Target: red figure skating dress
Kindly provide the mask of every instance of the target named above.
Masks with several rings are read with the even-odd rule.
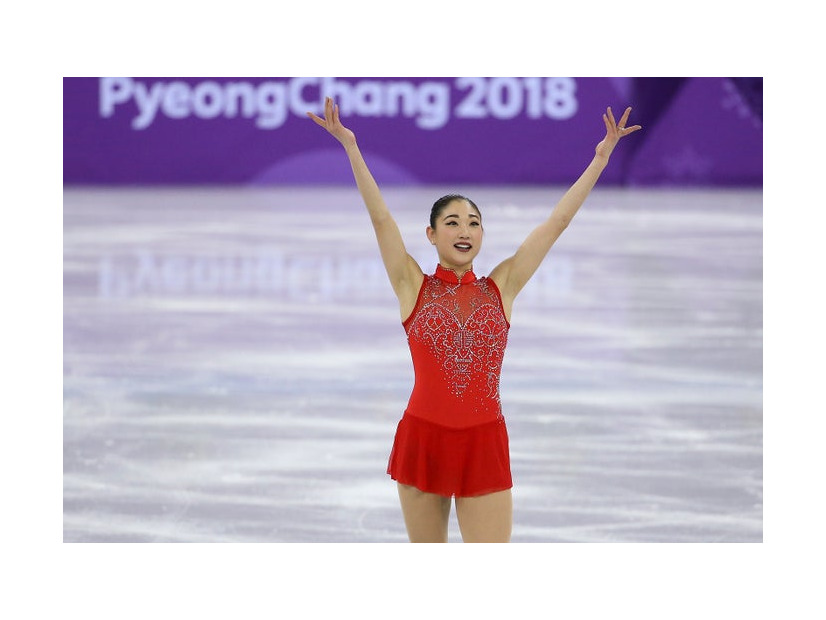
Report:
[[[464,274],[460,283],[457,274],[438,265],[434,275],[425,276],[413,312],[403,323],[408,338],[415,374],[415,384],[406,410],[398,426],[387,471],[394,480],[421,490],[446,496],[468,497],[512,488],[507,430],[501,409],[499,383],[509,327],[497,285],[487,277],[477,278],[471,270]]]

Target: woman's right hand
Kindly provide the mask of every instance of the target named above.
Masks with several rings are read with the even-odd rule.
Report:
[[[339,116],[339,112],[338,105],[334,104],[331,97],[326,97],[325,104],[324,119],[311,112],[307,112],[308,116],[319,125],[323,127],[345,147],[356,144],[356,139],[354,133],[350,130],[342,125]]]

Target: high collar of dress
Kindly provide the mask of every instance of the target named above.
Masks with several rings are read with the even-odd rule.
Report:
[[[473,282],[477,279],[472,269],[472,267],[463,274],[460,281],[458,274],[453,270],[442,267],[441,264],[437,264],[435,273],[434,275],[441,280],[451,284],[465,284]]]

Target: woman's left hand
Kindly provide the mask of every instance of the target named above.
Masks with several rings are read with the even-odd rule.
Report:
[[[603,118],[606,128],[606,136],[597,146],[595,150],[597,156],[608,158],[616,145],[621,138],[630,134],[642,128],[641,125],[626,126],[631,111],[631,107],[627,108],[617,123],[615,120],[610,107],[608,107],[606,114],[603,114]]]

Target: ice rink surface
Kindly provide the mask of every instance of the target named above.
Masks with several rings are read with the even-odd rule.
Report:
[[[412,387],[412,367],[396,301],[385,275],[367,214],[354,187],[315,189],[64,189],[63,541],[67,542],[406,542],[395,486],[385,472],[393,435]],[[514,483],[514,542],[763,542],[763,219],[761,190],[596,189],[516,302],[501,382],[503,409],[509,427]],[[483,213],[486,240],[473,270],[483,276],[511,253],[552,208],[564,188],[420,187],[383,190],[412,254],[427,273],[435,268],[437,258],[424,233],[431,203],[442,194],[458,190],[472,197]],[[450,541],[461,541],[454,513],[451,517]]]

